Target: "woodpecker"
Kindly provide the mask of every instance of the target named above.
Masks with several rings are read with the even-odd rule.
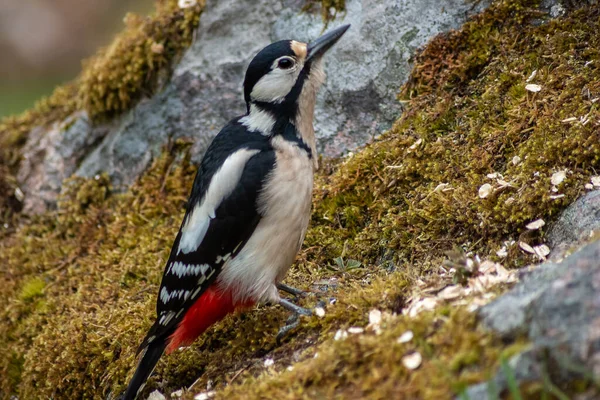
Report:
[[[317,167],[317,154],[313,123],[316,94],[325,77],[321,58],[341,37],[350,26],[344,25],[327,33],[308,44],[293,40],[278,41],[262,49],[249,64],[243,84],[247,113],[230,121],[212,141],[199,166],[182,223],[174,242],[163,274],[156,305],[157,317],[137,351],[143,355],[124,395],[123,400],[135,399],[164,352],[169,353],[183,345],[188,345],[213,324],[238,309],[246,309],[260,303],[278,304],[297,313],[307,311],[280,297],[278,290],[295,291],[281,283],[303,242],[310,216],[314,171]]]

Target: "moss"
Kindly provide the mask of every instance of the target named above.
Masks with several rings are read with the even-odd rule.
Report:
[[[478,329],[471,313],[446,307],[411,321],[402,315],[390,318],[380,336],[370,332],[341,341],[332,340],[336,330],[365,325],[370,308],[399,314],[419,279],[437,280],[436,269],[454,247],[488,258],[509,239],[535,244],[544,240],[544,233],[525,232],[524,224],[540,217],[549,222],[583,191],[583,185],[600,162],[596,137],[598,112],[595,99],[600,96],[598,57],[599,5],[590,5],[561,19],[533,25],[529,22],[541,19],[533,1],[500,1],[457,31],[435,38],[417,58],[411,79],[402,92],[408,109],[389,132],[350,158],[325,162],[325,169],[316,178],[314,214],[304,247],[286,282],[316,292],[300,302],[307,307],[334,296],[338,303],[327,306],[325,318],[309,317],[279,346],[274,339],[288,315],[278,307],[265,307],[221,321],[191,347],[163,358],[145,390],[160,388],[165,394],[197,381],[193,391],[202,391],[211,380],[221,396],[266,398],[349,397],[356,393],[371,397],[444,398],[459,393],[465,385],[485,379],[503,354],[514,352],[525,343],[506,344]],[[127,193],[114,193],[107,178],[69,180],[57,211],[33,218],[0,237],[4,284],[0,297],[0,345],[10,350],[10,357],[0,358],[0,392],[7,397],[14,394],[21,398],[105,398],[122,390],[135,365],[135,349],[153,320],[155,297],[164,263],[180,222],[195,170],[188,160],[186,142],[171,146]],[[403,354],[416,348],[424,357],[422,368],[409,372],[400,365]],[[36,278],[46,283],[41,295],[23,302],[21,289]],[[505,264],[515,266],[534,261],[511,245]],[[567,179],[554,192],[549,179],[554,171],[568,169]],[[479,199],[478,190],[483,183],[494,183],[499,189],[489,198]],[[533,70],[542,91],[532,94],[524,86]],[[406,328],[415,331],[415,339],[406,346],[395,341]],[[512,187],[502,188],[489,174],[498,172]],[[275,359],[275,366],[266,372],[263,363],[265,356]],[[110,114],[114,103],[91,102]],[[362,263],[359,268],[346,268],[350,259]],[[43,118],[62,109],[49,107]],[[571,117],[583,118],[576,122],[561,122]],[[141,27],[134,20],[133,31]]]
[[[46,284],[44,280],[38,277],[33,277],[25,281],[21,289],[20,299],[24,301],[29,301],[37,297],[42,295]]]
[[[156,11],[153,15],[146,17],[128,14],[125,19],[126,28],[116,36],[110,45],[100,50],[92,57],[84,61],[81,73],[73,82],[57,87],[49,97],[41,100],[30,110],[18,116],[8,117],[0,121],[0,165],[15,167],[20,159],[20,149],[27,139],[28,134],[33,128],[46,126],[52,123],[61,121],[77,110],[85,110],[93,121],[104,119],[128,110],[144,95],[151,95],[159,86],[159,78],[191,43],[204,4],[202,0],[192,7],[180,9],[177,4],[177,0],[156,0]]]
[[[339,12],[345,12],[345,0],[308,0],[306,5],[304,7],[303,11],[310,11],[318,5],[319,5],[322,18],[327,23],[332,20],[336,18]]]

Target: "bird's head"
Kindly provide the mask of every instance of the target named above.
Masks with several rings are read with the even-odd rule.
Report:
[[[283,117],[294,119],[306,107],[314,109],[314,100],[318,89],[324,79],[324,75],[321,65],[322,56],[337,42],[351,25],[344,25],[327,33],[310,43],[305,43],[293,40],[283,40],[270,44],[258,53],[251,62],[247,70],[244,82],[244,93],[248,114],[254,110],[270,113],[276,119]],[[312,110],[310,112],[312,120]]]

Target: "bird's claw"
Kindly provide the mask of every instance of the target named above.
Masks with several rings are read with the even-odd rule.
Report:
[[[276,338],[276,342],[278,346],[281,345],[281,342],[284,337],[292,330],[296,328],[300,323],[300,321],[298,317],[298,314],[293,314],[288,318],[287,323],[286,325],[280,328],[277,334]]]
[[[307,292],[301,290],[282,283],[277,283],[279,284],[276,284],[277,289],[288,293],[293,295],[294,296],[299,297],[303,297],[307,295]]]

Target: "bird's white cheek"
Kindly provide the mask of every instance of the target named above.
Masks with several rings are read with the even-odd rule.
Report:
[[[251,94],[252,100],[267,102],[279,102],[283,101],[285,97],[291,90],[295,83],[298,74],[280,70],[274,70],[261,78],[254,86]]]

